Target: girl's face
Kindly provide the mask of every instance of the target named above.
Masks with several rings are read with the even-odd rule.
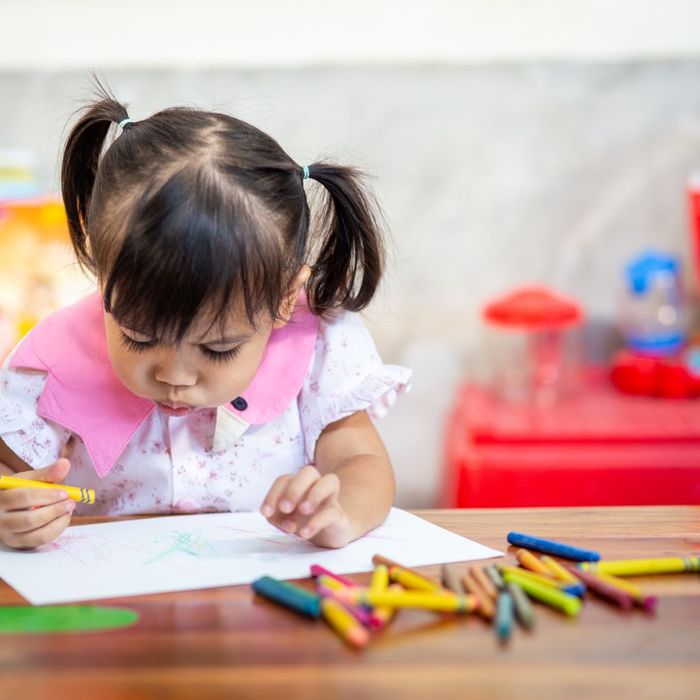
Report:
[[[275,322],[261,315],[256,321],[256,328],[252,327],[245,314],[233,312],[224,324],[211,324],[205,319],[196,319],[186,337],[178,346],[161,344],[157,338],[151,338],[134,329],[120,325],[110,314],[105,312],[105,321],[108,352],[116,375],[132,393],[155,402],[167,415],[183,416],[197,408],[212,407],[227,404],[242,393],[251,382],[260,364],[272,330],[285,324],[285,320]]]

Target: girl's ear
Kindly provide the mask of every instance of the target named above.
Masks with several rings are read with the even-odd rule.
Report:
[[[301,289],[306,283],[310,277],[311,271],[310,267],[303,264],[299,271],[295,276],[284,297],[278,313],[278,317],[273,324],[273,329],[281,328],[286,325],[291,317]]]

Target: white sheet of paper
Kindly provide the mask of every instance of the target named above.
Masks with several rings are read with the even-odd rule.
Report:
[[[171,516],[68,527],[56,541],[32,551],[22,551],[0,548],[0,576],[32,604],[41,605],[249,583],[264,574],[283,579],[309,577],[310,564],[319,564],[339,574],[372,570],[371,556],[378,553],[410,567],[496,557],[502,553],[455,534],[402,510],[392,509],[384,524],[342,549],[319,548],[300,538],[283,533],[269,524],[260,513],[221,513]]]

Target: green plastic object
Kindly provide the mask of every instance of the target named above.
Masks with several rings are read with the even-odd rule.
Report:
[[[124,608],[86,605],[68,605],[64,606],[0,606],[0,634],[78,632],[119,629],[135,624],[140,617],[136,611]]]

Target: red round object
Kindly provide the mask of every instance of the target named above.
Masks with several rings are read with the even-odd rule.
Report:
[[[548,330],[559,329],[579,324],[583,318],[582,308],[573,300],[562,296],[543,286],[527,286],[515,290],[487,304],[483,311],[483,316],[486,321],[492,324],[514,328],[523,328],[529,330]]]

